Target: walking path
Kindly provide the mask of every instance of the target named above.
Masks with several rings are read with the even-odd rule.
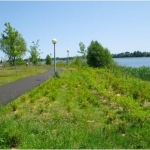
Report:
[[[47,72],[40,74],[29,77],[24,78],[14,82],[7,84],[3,86],[0,86],[0,105],[5,105],[11,101],[15,99],[24,93],[39,85],[43,82],[46,81],[46,80],[54,75],[54,69],[52,68],[50,68]]]

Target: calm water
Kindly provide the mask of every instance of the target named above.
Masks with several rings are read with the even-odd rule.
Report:
[[[150,67],[150,57],[133,57],[135,58],[129,57],[131,58],[114,58],[114,59],[118,64],[118,65],[130,67],[142,67],[143,66]],[[44,62],[40,62],[43,64],[45,64],[45,61],[42,61]],[[67,64],[67,61],[65,60],[66,61],[62,61]],[[52,60],[52,65],[54,63]],[[57,60],[56,61],[57,63]]]
[[[150,67],[150,57],[137,57],[133,58],[114,58],[114,59],[118,64],[118,65],[130,67],[142,67],[143,66]]]

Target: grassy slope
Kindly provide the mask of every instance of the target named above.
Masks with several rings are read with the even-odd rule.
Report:
[[[60,75],[60,78],[52,78],[38,87],[18,98],[18,99],[1,109],[0,116],[0,148],[79,148],[150,148],[150,138],[149,119],[150,113],[149,106],[150,96],[149,92],[150,88],[147,83],[137,79],[131,78],[116,71],[102,69],[82,68],[77,69],[71,69]]]
[[[46,70],[47,69],[43,69],[39,67],[31,66],[25,67],[27,66],[19,66],[18,68],[17,66],[18,75],[16,75],[15,68],[13,67],[6,67],[6,69],[2,69],[4,68],[0,67],[0,86],[6,84],[17,80],[22,78],[34,75],[45,72]]]

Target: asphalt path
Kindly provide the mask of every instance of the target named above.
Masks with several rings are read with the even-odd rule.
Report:
[[[24,93],[30,90],[39,85],[54,75],[54,70],[53,68],[49,68],[47,72],[40,74],[29,77],[24,78],[8,84],[1,86],[0,87],[0,104],[1,106],[5,105],[11,101],[15,99]]]

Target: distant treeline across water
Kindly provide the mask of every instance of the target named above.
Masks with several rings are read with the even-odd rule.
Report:
[[[118,58],[131,57],[150,57],[150,52],[145,52],[135,51],[133,52],[127,52],[115,54],[112,54],[113,59],[114,58]]]
[[[112,57],[115,58],[121,58],[136,57],[150,57],[150,52],[145,52],[135,51],[133,52],[124,52],[116,54],[112,54]],[[66,57],[56,57],[56,60],[59,61],[67,61],[68,59],[71,60],[77,57],[83,58],[81,57],[83,56],[76,56],[72,57],[68,57],[70,58]],[[41,58],[41,61],[45,61],[44,57],[42,60]],[[52,58],[52,62],[54,58],[52,56],[51,60]]]

